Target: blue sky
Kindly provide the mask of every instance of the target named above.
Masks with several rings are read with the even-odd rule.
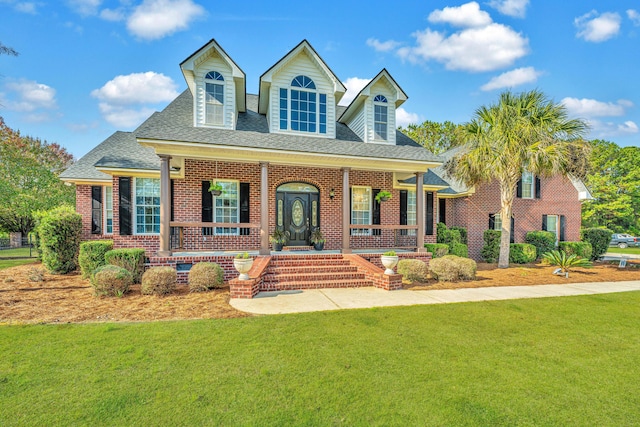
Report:
[[[445,1],[354,2],[344,1],[269,2],[265,1],[211,2],[200,0],[83,0],[49,1],[0,0],[0,42],[17,50],[20,56],[0,55],[0,114],[9,126],[26,134],[59,143],[79,158],[116,130],[132,130],[154,111],[160,110],[187,87],[178,64],[213,37],[246,73],[248,93],[257,93],[259,76],[303,39],[307,39],[344,83],[354,93],[385,67],[410,97],[398,114],[398,123],[419,122],[424,120],[466,122],[478,107],[494,102],[502,90],[524,91],[539,88],[555,101],[565,103],[572,116],[585,119],[591,124],[590,138],[605,138],[621,145],[640,146],[640,2],[636,0],[597,1],[519,0],[492,0],[483,2]]]

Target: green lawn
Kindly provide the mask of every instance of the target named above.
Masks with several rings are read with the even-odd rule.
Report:
[[[237,425],[275,426],[290,425],[452,425],[459,426],[498,425],[605,426],[636,425],[640,417],[640,292],[603,295],[330,312],[223,320],[120,324],[0,326],[0,425],[141,425],[148,426]]]
[[[36,262],[36,258],[18,259],[1,259],[0,257],[0,270],[12,267]]]
[[[631,254],[640,255],[640,247],[628,247],[624,249],[623,249],[616,247],[609,247],[606,252],[621,254]]]
[[[34,249],[31,249],[31,253],[29,248],[19,248],[17,249],[6,249],[0,250],[0,259],[4,258],[21,257],[36,257],[38,252]]]

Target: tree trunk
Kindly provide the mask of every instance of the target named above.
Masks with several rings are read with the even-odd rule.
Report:
[[[501,198],[501,235],[498,268],[508,268],[509,266],[510,243],[511,227],[512,205],[513,205],[515,184],[500,182]]]

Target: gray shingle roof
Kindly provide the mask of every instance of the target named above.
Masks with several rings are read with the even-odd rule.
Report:
[[[449,183],[433,172],[433,169],[429,169],[423,176],[423,184],[427,186],[449,186]],[[416,178],[414,175],[413,177],[400,181],[407,184],[416,184]]]

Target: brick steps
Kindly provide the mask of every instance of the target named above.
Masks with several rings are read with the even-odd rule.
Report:
[[[316,273],[346,273],[357,272],[357,267],[350,265],[346,260],[345,263],[338,265],[316,265],[294,266],[269,266],[267,272],[268,274],[283,275],[295,274],[304,275]]]
[[[291,290],[314,289],[337,288],[368,287],[373,286],[373,283],[369,280],[362,279],[360,280],[339,280],[326,282],[308,281],[281,282],[275,283],[264,283],[260,291]]]

